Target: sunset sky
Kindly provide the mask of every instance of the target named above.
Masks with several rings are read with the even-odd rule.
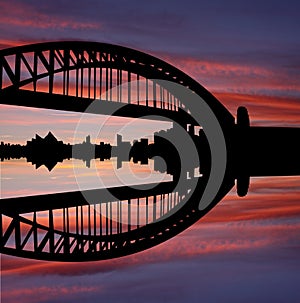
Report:
[[[300,5],[298,1],[241,1],[235,0],[187,1],[74,1],[0,0],[0,49],[29,43],[58,40],[82,40],[105,42],[122,45],[146,52],[165,60],[187,73],[208,89],[235,115],[237,108],[242,105],[248,108],[253,125],[284,126],[300,126]],[[300,256],[300,177],[274,178],[253,179],[247,198],[237,198],[235,189],[206,216],[193,226],[178,236],[159,246],[138,254],[110,261],[75,264],[52,263],[1,256],[1,298],[3,303],[18,302],[103,302],[299,302]],[[0,141],[20,142],[31,139],[36,129],[40,129],[41,135],[46,135],[48,125],[46,116],[55,116],[55,128],[65,127],[65,136],[71,140],[74,127],[70,113],[48,112],[43,115],[38,111],[0,105]],[[5,180],[1,180],[1,186],[8,186]]]

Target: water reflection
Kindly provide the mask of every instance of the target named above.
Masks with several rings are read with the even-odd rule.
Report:
[[[79,189],[78,184],[80,184],[80,188],[87,189],[99,188],[107,186],[122,186],[122,180],[126,179],[127,184],[141,184],[149,180],[153,182],[158,182],[162,179],[165,181],[169,181],[173,178],[169,175],[154,171],[154,161],[150,159],[148,165],[143,166],[131,162],[127,162],[123,164],[122,168],[117,169],[117,162],[115,158],[102,162],[98,160],[91,160],[89,169],[82,160],[74,159],[65,159],[62,163],[58,163],[53,170],[49,172],[46,167],[41,167],[37,170],[30,163],[26,162],[25,158],[1,162],[1,198],[42,194],[48,193],[73,191]],[[96,170],[99,174],[94,174]],[[76,175],[74,172],[76,169]]]
[[[197,165],[197,161],[191,161],[191,157],[186,157],[186,165],[182,166],[177,148],[171,143],[176,131],[173,127],[167,130],[154,133],[154,143],[149,143],[147,137],[132,141],[124,141],[122,135],[117,134],[117,142],[115,146],[104,142],[92,143],[89,134],[82,143],[72,145],[58,140],[50,130],[44,138],[37,134],[24,145],[0,142],[0,155],[2,170],[2,186],[4,190],[1,194],[1,198],[16,196],[20,196],[45,193],[100,188],[167,181],[178,181],[181,168],[192,174]]]

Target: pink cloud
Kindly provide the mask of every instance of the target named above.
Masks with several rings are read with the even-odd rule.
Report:
[[[160,57],[169,62],[195,79],[209,90],[215,92],[223,92],[241,94],[284,96],[282,95],[296,96],[300,96],[299,79],[295,77],[285,70],[275,70],[270,67],[244,63],[215,61],[211,60],[204,60],[188,57],[187,58],[171,56],[164,54],[159,54]]]
[[[299,195],[300,191],[300,177],[274,177],[272,178],[252,178],[248,195],[242,198],[237,197],[235,188],[208,214],[198,222],[201,226],[202,222],[208,223],[234,221],[264,220],[270,219],[274,220],[284,218],[295,218],[300,215]]]
[[[10,300],[12,302],[21,298],[24,303],[28,302],[32,303],[39,302],[46,300],[48,301],[52,299],[55,299],[61,296],[72,296],[76,295],[89,293],[101,290],[101,286],[82,286],[76,285],[69,287],[65,286],[61,286],[44,286],[28,288],[27,287],[6,291],[1,295],[2,299],[6,300]]]
[[[299,126],[300,122],[299,114],[300,110],[300,105],[299,98],[285,97],[276,97],[257,95],[249,95],[234,93],[225,93],[215,92],[214,94],[229,110],[235,117],[238,106],[246,106],[248,110],[250,118],[251,125],[270,126],[292,126],[296,127]]]
[[[84,30],[101,29],[103,24],[92,22],[86,22],[78,21],[72,18],[64,16],[65,17],[58,17],[50,16],[44,13],[38,12],[34,6],[25,3],[1,2],[0,5],[0,23],[12,26],[27,27],[44,29],[53,28],[53,29],[66,28],[77,30]]]

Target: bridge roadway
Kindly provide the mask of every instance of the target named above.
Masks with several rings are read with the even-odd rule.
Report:
[[[19,214],[66,208],[87,205],[92,205],[100,203],[104,203],[113,202],[117,200],[127,200],[171,193],[176,185],[171,180],[170,182],[166,182],[141,185],[136,185],[133,187],[126,186],[86,190],[48,194],[1,199],[0,208],[0,213],[1,213],[11,216]]]
[[[125,117],[146,119],[164,121],[175,121],[179,124],[185,127],[188,124],[199,125],[185,110],[179,108],[176,110],[171,110],[163,108],[141,105],[125,103],[114,101],[96,100],[89,98],[78,97],[69,95],[53,94],[42,92],[37,92],[21,89],[14,90],[16,89],[7,88],[0,91],[0,96],[1,104],[13,105],[37,108],[52,109],[56,110],[77,112]]]

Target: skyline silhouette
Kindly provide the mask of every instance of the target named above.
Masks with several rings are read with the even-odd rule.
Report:
[[[17,159],[25,158],[27,162],[31,163],[37,169],[44,165],[50,173],[58,163],[62,163],[65,160],[75,159],[82,160],[87,168],[91,168],[91,160],[97,160],[101,161],[110,160],[116,157],[117,169],[121,168],[124,162],[129,162],[138,163],[141,165],[148,165],[151,158],[154,162],[154,170],[161,173],[166,173],[173,176],[174,180],[178,180],[181,170],[185,170],[192,177],[199,176],[200,172],[196,174],[194,172],[195,168],[200,167],[198,162],[185,159],[185,166],[181,161],[180,157],[176,148],[171,142],[176,135],[176,129],[172,128],[166,131],[162,130],[154,133],[154,143],[149,143],[149,138],[142,138],[138,140],[128,141],[124,141],[122,135],[118,134],[116,136],[117,141],[115,146],[101,141],[98,145],[91,142],[91,136],[87,135],[85,139],[82,143],[70,144],[57,139],[50,130],[44,138],[37,134],[32,139],[27,141],[25,145],[17,144],[13,144],[1,141],[0,146],[0,156],[1,162]],[[192,135],[199,139],[197,143],[203,142],[203,136]],[[204,162],[203,167],[205,168]]]
[[[50,130],[44,138],[37,134],[31,140],[26,142],[26,145],[5,143],[2,141],[0,145],[0,153],[1,163],[5,160],[26,158],[27,162],[31,162],[35,167],[37,169],[43,165],[47,168],[49,172],[55,167],[58,162],[62,162],[66,159],[70,159],[72,158],[82,160],[85,162],[86,167],[90,167],[90,163],[91,159],[98,159],[101,161],[111,158],[111,145],[107,143],[101,142],[98,144],[92,144],[90,140],[90,135],[87,135],[85,141],[73,145],[57,140],[57,139]]]

